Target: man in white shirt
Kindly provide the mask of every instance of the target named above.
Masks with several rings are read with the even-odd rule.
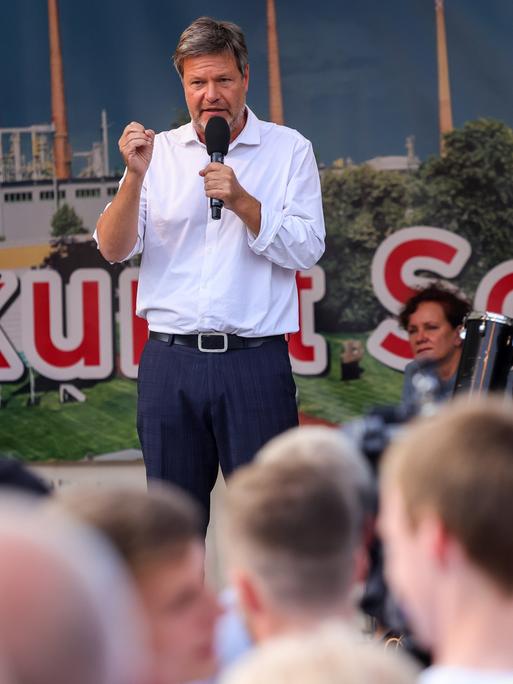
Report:
[[[109,261],[121,261],[142,252],[137,307],[137,314],[147,319],[151,334],[139,365],[138,426],[148,477],[169,480],[185,489],[201,502],[208,516],[210,492],[215,482],[219,462],[226,477],[239,465],[250,460],[261,445],[276,434],[297,424],[295,390],[284,335],[298,330],[298,304],[294,272],[312,267],[324,251],[324,228],[319,177],[311,144],[296,131],[258,120],[245,103],[249,80],[249,68],[244,37],[238,26],[202,16],[182,33],[173,60],[182,81],[191,123],[158,135],[134,121],[124,129],[119,145],[127,167],[119,192],[97,222],[97,238],[101,252]],[[212,116],[222,116],[230,126],[230,144],[225,164],[209,162],[205,146],[205,126]],[[209,197],[224,202],[221,220],[212,219],[209,209]]]
[[[420,643],[432,651],[434,665],[424,672],[420,680],[424,684],[491,684],[513,681],[513,536],[510,529],[513,509],[513,405],[489,398],[456,402],[443,408],[437,416],[419,423],[394,443],[384,458],[381,479],[381,508],[379,526],[384,542],[386,576]]]

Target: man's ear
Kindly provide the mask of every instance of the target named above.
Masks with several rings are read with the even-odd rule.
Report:
[[[466,551],[462,544],[445,526],[441,521],[438,521],[438,525],[433,537],[433,551],[439,567],[447,571],[460,572],[461,568],[468,565],[468,556]]]
[[[366,581],[369,571],[369,556],[367,548],[363,545],[359,545],[354,551],[353,560],[354,565],[353,574],[353,582],[358,583],[363,583]]]
[[[232,575],[232,582],[236,590],[241,607],[244,613],[256,614],[262,612],[263,604],[262,598],[255,583],[252,579],[251,576],[242,570],[237,570]]]
[[[430,555],[436,562],[440,566],[445,566],[448,564],[453,544],[453,540],[442,521],[436,515],[428,515],[419,523],[418,532],[423,536],[423,542]]]
[[[369,557],[370,549],[376,534],[377,524],[375,516],[367,515],[363,527],[363,531],[361,537],[361,541],[357,546],[354,552],[353,558],[354,566],[354,581],[358,583],[365,582],[369,572],[370,561]]]

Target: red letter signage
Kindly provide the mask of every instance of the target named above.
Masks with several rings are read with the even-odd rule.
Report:
[[[459,273],[471,254],[470,244],[464,238],[446,230],[433,227],[418,226],[399,230],[388,237],[377,249],[372,265],[372,280],[374,291],[378,299],[390,313],[397,315],[408,298],[415,293],[414,287],[421,287],[428,283],[430,279],[417,275],[418,271],[429,271],[443,278],[453,278]],[[406,333],[399,326],[395,318],[386,318],[371,334],[367,342],[368,351],[376,358],[395,369],[402,370],[412,357]]]
[[[66,289],[65,305],[66,326],[63,319],[64,313],[61,277],[58,273],[49,269],[27,271],[22,277],[23,350],[30,364],[39,372],[49,378],[57,380],[71,380],[77,378],[104,378],[110,375],[113,369],[112,312],[111,277],[104,269],[79,269],[74,272]]]

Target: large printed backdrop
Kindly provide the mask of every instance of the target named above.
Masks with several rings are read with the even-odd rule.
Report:
[[[320,166],[327,233],[326,253],[315,268],[297,275],[300,304],[301,331],[289,339],[302,415],[335,424],[347,421],[373,405],[396,403],[401,394],[402,370],[410,355],[404,332],[398,328],[395,316],[414,288],[432,277],[449,281],[463,290],[478,311],[493,311],[513,316],[513,132],[507,122],[484,117],[469,106],[458,127],[446,137],[444,156],[426,154],[420,165],[404,163],[353,163],[342,148],[332,154],[338,158]],[[135,425],[136,367],[147,332],[145,323],[133,315],[139,262],[111,266],[102,259],[90,237],[94,217],[115,191],[116,179],[81,178],[59,187],[57,192],[64,193],[58,210],[34,211],[35,202],[54,189],[47,183],[5,183],[1,184],[0,241],[0,453],[28,459],[74,459],[138,447]],[[471,86],[480,92],[484,84],[476,77]],[[369,129],[376,139],[375,123],[369,117]],[[387,146],[375,142],[377,155]],[[458,10],[462,19],[466,11],[460,3]],[[10,152],[4,139],[4,157]]]

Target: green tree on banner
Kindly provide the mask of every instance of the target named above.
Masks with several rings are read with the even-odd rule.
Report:
[[[472,255],[459,281],[469,295],[473,293],[481,277],[490,269],[506,259],[513,257],[513,131],[504,123],[488,119],[480,119],[468,123],[445,136],[445,155],[440,158],[429,158],[419,170],[412,198],[414,209],[412,216],[413,222],[419,225],[434,225],[452,231],[465,237],[472,245]]]
[[[86,234],[88,231],[84,228],[82,219],[76,214],[75,210],[66,203],[64,203],[55,213],[51,222],[52,228],[51,237],[62,237],[80,234]]]
[[[323,173],[322,181],[323,203],[326,227],[326,251],[320,263],[326,273],[326,295],[316,307],[317,328],[327,332],[344,330],[365,331],[374,328],[383,317],[384,311],[376,298],[372,289],[370,267],[376,248],[392,232],[407,225],[407,214],[411,176],[393,171],[377,171],[368,166],[364,165],[329,169]]]

